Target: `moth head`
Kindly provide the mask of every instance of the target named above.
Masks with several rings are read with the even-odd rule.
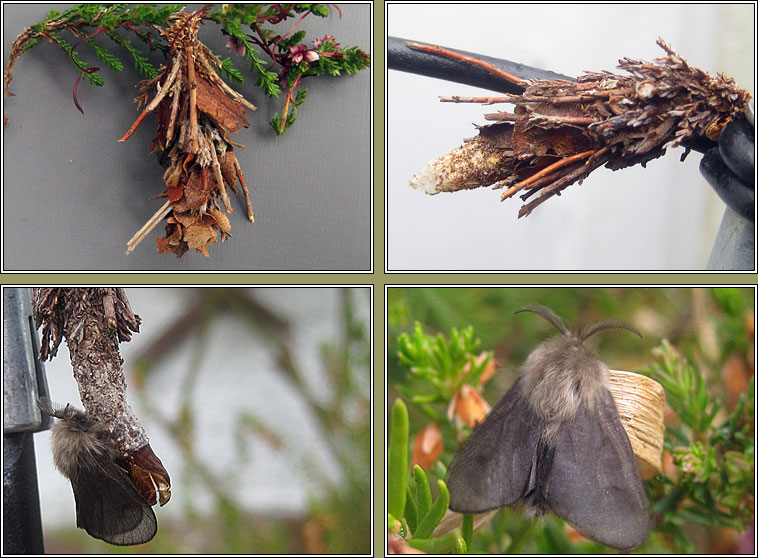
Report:
[[[106,428],[87,413],[78,409],[70,404],[64,406],[51,402],[46,396],[38,399],[37,404],[42,412],[52,417],[59,419],[61,422],[55,424],[63,424],[67,429],[77,431],[89,431],[93,430],[100,431]]]
[[[640,335],[636,329],[625,321],[609,320],[588,324],[572,329],[565,320],[546,307],[538,304],[528,304],[515,313],[526,312],[536,313],[554,326],[561,335],[542,342],[532,351],[523,366],[524,376],[523,391],[535,412],[547,423],[556,424],[572,419],[582,407],[593,408],[607,389],[608,369],[583,343],[587,338],[600,331],[608,329],[625,329]]]

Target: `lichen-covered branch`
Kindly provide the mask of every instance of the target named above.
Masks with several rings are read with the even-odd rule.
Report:
[[[126,384],[122,368],[123,362],[119,350],[119,342],[129,340],[132,332],[138,331],[140,320],[131,310],[122,288],[39,288],[34,291],[34,317],[36,326],[42,328],[41,359],[46,360],[55,355],[61,342],[64,337],[69,350],[74,377],[77,382],[82,402],[86,411],[108,425],[118,448],[124,453],[140,448],[148,443],[147,435],[126,401]]]

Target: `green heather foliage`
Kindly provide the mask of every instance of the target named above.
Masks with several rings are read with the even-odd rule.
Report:
[[[205,19],[214,22],[228,39],[227,45],[249,62],[248,72],[255,76],[255,83],[267,96],[278,97],[284,89],[286,96],[284,115],[275,114],[270,123],[277,135],[281,135],[294,123],[297,111],[306,99],[307,90],[302,87],[303,78],[314,76],[337,76],[354,74],[370,65],[370,57],[358,47],[342,47],[331,35],[306,41],[307,30],[294,30],[307,16],[328,17],[331,5],[315,4],[220,4],[206,11]],[[125,50],[142,76],[148,79],[156,78],[159,72],[137,46],[131,43],[134,37],[142,48],[161,51],[166,56],[171,48],[160,35],[160,30],[172,24],[169,16],[185,7],[181,4],[80,4],[62,12],[51,10],[43,21],[31,26],[32,33],[19,45],[17,56],[37,44],[42,37],[59,46],[70,58],[76,70],[93,85],[102,86],[105,81],[99,70],[84,60],[84,43],[92,49],[99,60],[112,71],[121,72],[125,66],[119,57]],[[232,58],[219,56],[222,62],[221,72],[231,83],[242,84],[246,74],[237,68]],[[269,26],[292,19],[292,28],[282,37]],[[115,53],[102,43],[102,36],[106,36],[121,49]],[[74,38],[63,38],[62,31],[70,32]]]

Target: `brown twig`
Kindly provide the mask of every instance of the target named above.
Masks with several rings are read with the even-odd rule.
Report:
[[[127,245],[126,255],[130,254],[149,232],[163,220],[171,211],[171,203],[167,200],[162,207],[138,230],[128,242]]]
[[[212,166],[215,179],[218,185],[222,202],[227,213],[231,213],[233,210],[224,184],[224,180],[221,173],[221,170],[215,148],[210,141],[210,152],[212,160]]]
[[[465,103],[471,103],[488,105],[491,104],[511,102],[521,96],[516,95],[507,95],[509,96],[493,97],[465,97],[457,96],[441,97],[439,98],[440,102]]]
[[[188,75],[189,99],[189,122],[190,126],[189,130],[190,136],[189,136],[191,152],[195,153],[198,151],[197,126],[197,83],[195,73],[195,62],[191,47],[185,48],[186,64]]]
[[[567,157],[566,157],[546,167],[508,189],[501,196],[501,201],[509,198],[522,189],[527,187],[541,178],[546,177],[560,169],[577,161],[587,158],[595,152],[590,150]]]
[[[248,217],[251,222],[254,222],[254,216],[252,204],[250,195],[245,180],[244,176],[244,172],[235,156],[234,162],[235,170],[238,177],[245,197]]]
[[[161,88],[159,80],[154,80],[158,89],[158,92],[150,103],[146,105],[144,109],[130,128],[118,141],[127,141],[136,130],[147,115],[154,110],[155,110],[171,89],[180,72],[181,64],[175,59],[171,65],[172,69],[168,76],[165,84]]]

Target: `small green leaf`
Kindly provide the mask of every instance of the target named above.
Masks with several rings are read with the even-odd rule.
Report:
[[[312,4],[310,7],[310,12],[319,17],[326,17],[329,15],[329,11],[328,7],[323,4]]]
[[[232,65],[232,62],[230,57],[221,60],[221,68],[225,73],[230,81],[240,84],[244,83],[244,78],[243,74]]]
[[[444,481],[440,479],[437,481],[438,491],[438,495],[430,511],[425,517],[421,518],[414,537],[426,538],[430,536],[435,528],[439,525],[447,510],[449,505],[449,492]]]
[[[388,491],[387,498],[388,512],[397,518],[401,518],[405,508],[406,488],[408,472],[408,456],[409,422],[407,408],[401,399],[396,399],[392,407],[388,453],[388,470],[387,475]]]
[[[294,107],[298,107],[305,101],[307,97],[308,91],[307,89],[300,89],[297,93],[294,102]]]
[[[303,40],[306,34],[306,31],[300,30],[287,37],[281,41],[278,45],[280,49],[287,49],[293,46],[300,44]]]
[[[406,483],[406,497],[405,520],[411,532],[414,532],[418,523],[418,509],[412,493],[410,484]]]
[[[85,42],[94,49],[99,58],[109,66],[114,71],[123,71],[123,64],[113,55],[108,52],[93,39],[91,38]]]
[[[432,506],[432,496],[427,477],[423,469],[419,465],[415,465],[414,468],[413,475],[416,487],[417,502],[418,508],[418,517],[423,519],[429,512]]]

